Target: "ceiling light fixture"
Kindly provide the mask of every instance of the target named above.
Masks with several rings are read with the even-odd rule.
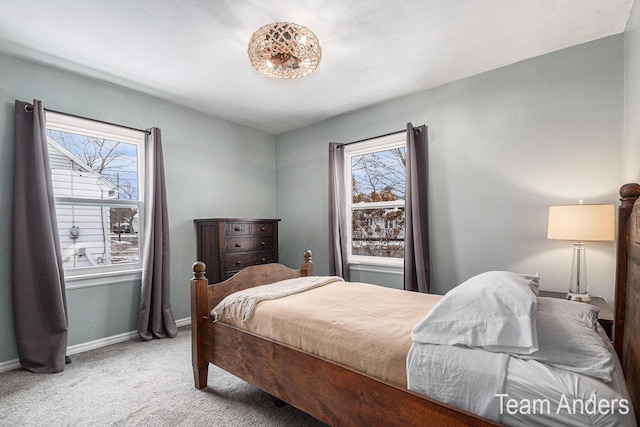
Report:
[[[312,31],[301,25],[289,22],[276,22],[262,27],[254,32],[249,43],[248,54],[254,68],[267,76],[278,79],[295,79],[309,75],[318,67],[321,56],[321,48],[318,40]]]

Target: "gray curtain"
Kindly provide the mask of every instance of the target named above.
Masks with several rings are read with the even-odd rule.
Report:
[[[138,317],[138,335],[145,340],[156,338],[175,337],[177,333],[177,327],[172,313],[170,299],[170,257],[168,217],[161,137],[160,128],[150,128],[145,135],[145,173],[144,234],[143,265],[141,289],[141,298]]]
[[[404,289],[426,293],[430,291],[429,247],[428,224],[427,162],[427,127],[423,125],[415,128],[409,123],[407,124],[406,163],[405,225],[404,285]]]
[[[68,326],[67,307],[62,259],[57,228],[56,212],[51,179],[45,125],[45,114],[41,101],[34,100],[33,105],[15,100],[15,132],[12,261],[12,299],[16,342],[20,361],[23,368],[33,372],[50,373],[64,370],[68,337]]]
[[[347,240],[346,232],[345,201],[344,166],[344,151],[340,143],[330,143],[329,148],[329,255],[329,262],[330,274],[341,277],[348,281],[349,279],[349,272],[347,260],[347,250],[346,246]]]

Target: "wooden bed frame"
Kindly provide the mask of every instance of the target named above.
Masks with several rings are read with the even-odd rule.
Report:
[[[300,270],[290,269],[279,264],[271,264],[248,267],[233,277],[218,284],[209,284],[205,276],[205,264],[197,261],[193,266],[194,276],[191,283],[192,362],[196,389],[207,387],[208,364],[211,363],[330,425],[367,425],[496,426],[500,424],[385,382],[331,361],[261,337],[226,324],[212,321],[208,314],[226,295],[243,289],[290,278],[313,275],[313,268],[310,251],[306,251]],[[637,419],[640,413],[640,223],[635,222],[634,215],[640,216],[640,206],[633,212],[634,203],[640,195],[640,184],[627,184],[620,189],[621,203],[619,210],[616,292],[616,312],[614,324],[614,346],[620,357]]]

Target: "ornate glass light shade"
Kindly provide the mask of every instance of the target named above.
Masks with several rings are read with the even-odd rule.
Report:
[[[318,67],[321,57],[321,49],[318,39],[308,28],[291,22],[276,22],[262,27],[253,33],[248,48],[248,54],[254,68],[267,76],[278,79],[295,79],[309,75]]]

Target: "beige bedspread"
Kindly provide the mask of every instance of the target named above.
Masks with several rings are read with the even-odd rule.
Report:
[[[398,386],[406,387],[406,357],[411,345],[411,332],[414,325],[420,321],[442,296],[432,295],[387,288],[369,284],[350,282],[336,282],[283,298],[261,302],[256,306],[253,316],[245,322],[222,320],[267,338],[337,362]]]

